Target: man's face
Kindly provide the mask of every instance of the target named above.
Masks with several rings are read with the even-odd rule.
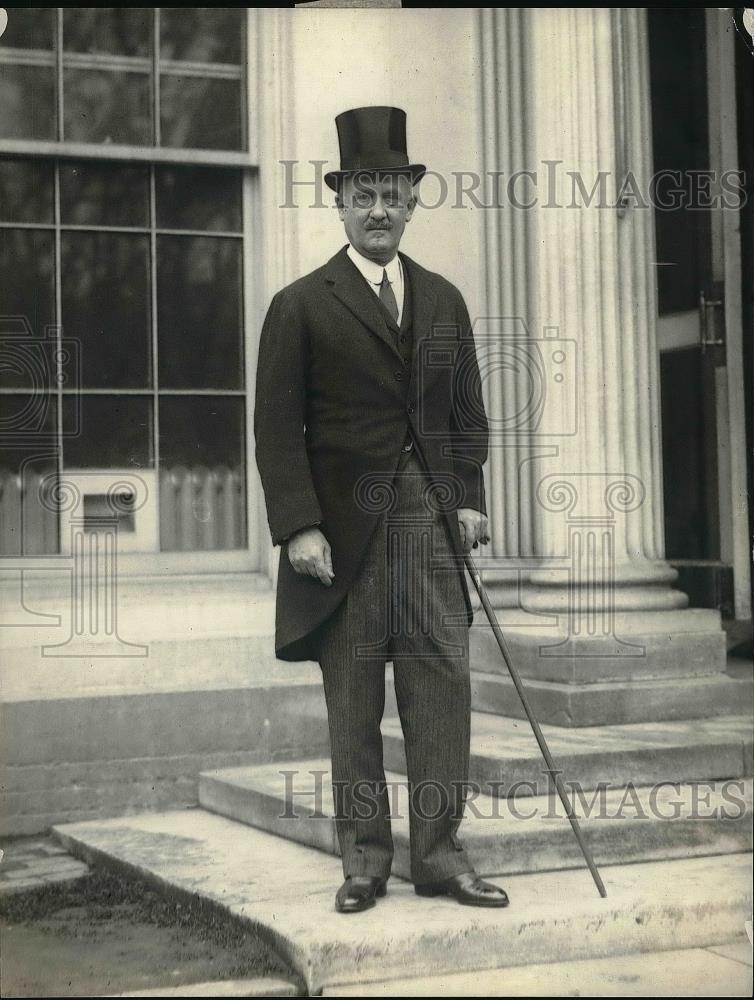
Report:
[[[353,175],[345,178],[340,194],[336,200],[340,219],[343,223],[350,244],[365,257],[383,265],[389,262],[395,256],[407,222],[411,219],[415,205],[410,178],[403,175]]]

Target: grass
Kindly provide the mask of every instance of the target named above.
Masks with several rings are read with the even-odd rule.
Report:
[[[183,902],[164,896],[142,881],[95,869],[88,875],[76,881],[0,897],[0,995],[5,996],[90,996],[215,980],[269,976],[291,980],[297,979],[274,952],[251,928],[197,901]]]

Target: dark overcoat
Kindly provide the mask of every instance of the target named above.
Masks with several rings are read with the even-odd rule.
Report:
[[[320,629],[344,598],[356,574],[384,505],[385,487],[391,484],[408,427],[433,482],[433,502],[447,520],[462,580],[469,626],[473,615],[464,570],[456,509],[467,506],[486,513],[482,466],[487,457],[488,429],[469,314],[460,293],[451,283],[400,253],[411,291],[414,346],[410,368],[403,362],[378,300],[343,248],[325,265],[281,290],[272,300],[261,333],[257,371],[254,424],[256,453],[273,543],[281,546],[277,590],[275,652],[280,660],[318,660]],[[296,530],[319,522],[331,546],[335,580],[328,588],[316,578],[295,573],[288,559],[286,541]]]

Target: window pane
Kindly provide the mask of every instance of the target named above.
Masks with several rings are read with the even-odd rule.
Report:
[[[17,8],[6,8],[8,19],[6,30],[0,39],[0,47],[5,47],[29,49],[52,50],[54,43],[55,8]]]
[[[54,91],[54,69],[50,67],[15,65],[3,65],[0,74],[0,138],[50,140],[57,139]]]
[[[244,443],[245,403],[239,398],[181,396],[160,398],[160,518],[161,550],[232,549],[246,545]]]
[[[231,238],[160,236],[157,245],[157,280],[160,387],[165,388],[242,388],[243,357],[241,327],[241,241]]]
[[[4,362],[0,369],[0,386],[36,389],[54,384],[54,349],[41,345],[49,327],[55,324],[54,267],[54,234],[48,231],[4,229],[0,231],[0,286],[2,293]],[[31,342],[28,348],[24,346],[27,340]]]
[[[163,146],[181,148],[219,149],[238,150],[242,148],[240,81],[161,74],[161,138]]]
[[[0,540],[0,555],[46,554],[58,552],[58,519],[50,492],[56,481],[56,396],[37,392],[32,394],[0,395]]]
[[[99,143],[137,144],[151,144],[153,139],[149,76],[143,73],[97,70],[66,69],[64,73],[65,121],[65,140]]]
[[[241,172],[236,170],[218,169],[202,167],[158,167],[156,173],[157,221],[158,228],[240,232],[242,223],[241,198]]]
[[[90,162],[62,162],[60,168],[61,200],[61,218],[63,224],[148,227],[149,223],[149,168],[145,165],[99,164]]]
[[[238,65],[242,63],[245,12],[247,8],[160,8],[160,56],[162,60],[180,60],[201,62],[232,63]]]
[[[65,396],[63,400],[63,459],[65,468],[129,469],[148,468],[153,466],[153,434],[152,399],[148,396],[112,396],[83,394],[79,396]],[[72,433],[78,426],[78,434]]]
[[[147,57],[151,54],[151,27],[152,19],[151,8],[82,8],[64,8],[64,51],[83,53],[99,53]]]
[[[26,463],[37,457],[46,457],[54,459],[56,451],[55,429],[56,423],[56,395],[47,393],[0,394],[0,440],[2,444],[0,466],[18,473]]]
[[[150,384],[150,311],[149,240],[147,236],[108,233],[64,232],[62,236],[62,322],[65,336],[80,341],[83,385],[90,388],[145,387]]]
[[[0,159],[0,221],[9,222],[53,222],[53,166],[51,162],[39,160]]]
[[[32,329],[28,317],[19,314],[0,316],[0,335],[2,359],[0,366],[0,386],[4,389],[21,389],[40,393],[56,386],[63,362],[70,362],[71,371],[76,369],[76,345],[68,341],[59,344],[55,327],[49,326],[38,331]]]

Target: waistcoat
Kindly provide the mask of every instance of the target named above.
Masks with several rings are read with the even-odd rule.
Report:
[[[393,341],[403,360],[405,372],[403,385],[406,398],[408,393],[414,345],[413,330],[413,314],[411,289],[407,271],[404,266],[403,270],[404,286],[404,300],[400,328],[379,299],[380,310],[387,327],[393,337]],[[413,450],[413,436],[407,421],[406,434],[402,448],[403,453]]]

